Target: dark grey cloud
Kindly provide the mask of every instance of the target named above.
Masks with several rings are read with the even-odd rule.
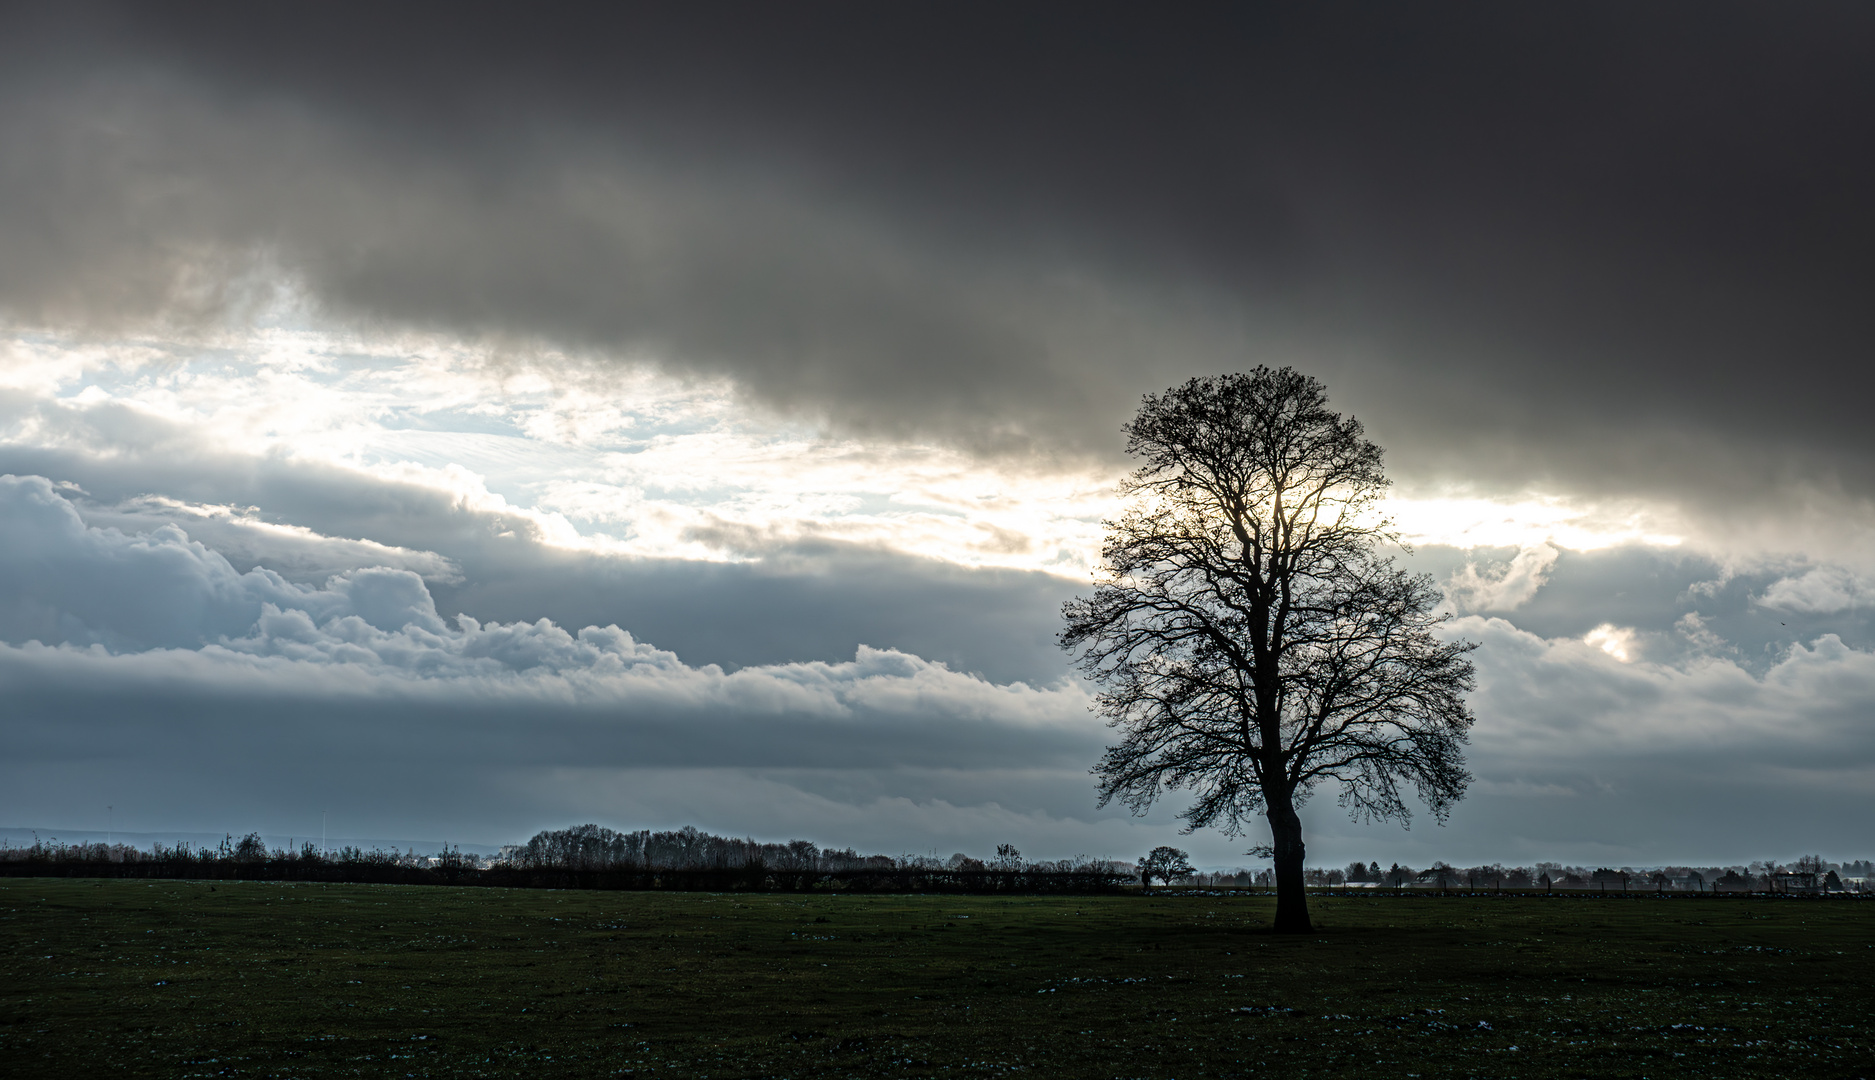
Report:
[[[1130,8],[717,7],[541,12],[458,6],[12,10],[4,97],[7,194],[0,206],[0,298],[27,318],[226,311],[275,270],[296,278],[336,314],[579,349],[599,364],[649,354],[679,370],[729,374],[756,400],[875,432],[941,434],[984,447],[1107,451],[1137,395],[1189,373],[1269,360],[1316,370],[1392,449],[1403,475],[1658,495],[1755,512],[1793,492],[1866,505],[1874,475],[1859,406],[1868,325],[1871,153],[1873,19],[1865,9],[1591,5],[1549,10],[1453,4],[1402,8],[1234,9],[1149,16]]]
[[[1606,867],[1701,863],[1726,865],[1764,859],[1788,862],[1799,851],[1841,852],[1844,859],[1868,848],[1866,818],[1868,791],[1862,769],[1755,767],[1731,755],[1687,752],[1623,759],[1613,757],[1533,769],[1528,762],[1501,762],[1474,750],[1472,768],[1480,778],[1458,814],[1444,827],[1416,823],[1410,831],[1352,824],[1327,800],[1304,810],[1312,861],[1341,866],[1355,858],[1424,867],[1436,859],[1528,865],[1544,859]]]
[[[739,667],[851,655],[860,643],[899,649],[995,680],[1049,684],[1067,677],[1066,659],[1055,644],[1061,604],[1077,590],[1075,584],[1041,572],[975,569],[849,545],[815,544],[768,550],[760,560],[740,563],[702,563],[656,560],[634,561],[537,551],[526,557],[482,564],[473,582],[434,589],[444,606],[500,621],[546,616],[572,626],[615,620],[693,662]]]

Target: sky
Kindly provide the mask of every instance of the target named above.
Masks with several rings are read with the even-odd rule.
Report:
[[[500,845],[565,824],[677,827],[885,852],[1127,858],[1172,842],[1206,866],[1256,866],[1249,837],[1179,833],[1179,791],[1142,819],[1097,804],[1090,768],[1111,736],[1056,641],[1061,602],[1089,588],[1139,398],[1194,376],[1285,364],[1316,377],[1386,451],[1403,564],[1440,582],[1455,636],[1478,643],[1470,793],[1445,823],[1354,824],[1325,788],[1304,808],[1310,862],[1713,863],[1869,856],[1875,781],[1875,442],[1868,425],[1875,318],[1875,10],[1853,4],[1275,5],[1166,8],[1095,4],[533,5],[76,5],[0,5],[0,826],[311,835],[312,831]]]

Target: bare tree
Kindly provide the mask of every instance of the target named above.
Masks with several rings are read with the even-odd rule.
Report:
[[[1469,783],[1461,748],[1472,720],[1463,695],[1472,687],[1471,645],[1437,638],[1439,593],[1429,578],[1400,571],[1376,549],[1398,539],[1377,509],[1386,485],[1379,447],[1364,438],[1360,423],[1327,410],[1322,384],[1291,369],[1193,379],[1160,395],[1148,395],[1127,430],[1129,452],[1144,462],[1121,486],[1132,502],[1122,518],[1107,523],[1103,573],[1093,594],[1065,604],[1062,647],[1078,652],[1081,671],[1103,687],[1096,707],[1122,735],[1095,767],[1102,804],[1115,800],[1143,814],[1164,789],[1190,788],[1196,801],[1182,813],[1189,830],[1214,825],[1235,836],[1258,814],[1269,824],[1278,896],[1277,930],[1309,931],[1303,873],[1305,850],[1297,808],[1320,781],[1338,782],[1341,802],[1356,819],[1409,819],[1400,784],[1407,781],[1441,821]]]

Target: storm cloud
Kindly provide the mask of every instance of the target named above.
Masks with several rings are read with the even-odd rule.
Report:
[[[871,433],[939,435],[983,448],[1104,453],[1137,396],[1182,376],[1260,360],[1297,363],[1322,374],[1392,449],[1404,479],[1635,493],[1704,504],[1868,501],[1872,473],[1857,395],[1868,332],[1871,152],[1859,138],[1875,104],[1866,57],[1875,21],[1854,7],[1581,6],[1549,11],[1452,4],[1389,13],[1323,8],[1195,13],[1161,20],[1122,8],[823,8],[812,14],[704,6],[515,17],[498,8],[151,9],[101,6],[10,15],[0,300],[25,318],[87,322],[225,315],[286,282],[341,316],[449,328],[512,354],[546,343],[603,366],[632,361],[728,376],[753,400]]]

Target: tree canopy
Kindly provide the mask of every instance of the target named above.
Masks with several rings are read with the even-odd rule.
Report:
[[[1065,604],[1061,645],[1077,653],[1080,670],[1102,688],[1095,706],[1121,734],[1095,767],[1102,805],[1115,800],[1142,814],[1168,789],[1189,788],[1196,798],[1182,813],[1189,829],[1214,826],[1236,836],[1259,814],[1269,823],[1278,888],[1278,930],[1309,930],[1302,874],[1305,851],[1297,809],[1324,780],[1338,785],[1340,801],[1356,819],[1410,819],[1403,783],[1442,820],[1470,782],[1461,754],[1472,719],[1464,697],[1472,686],[1471,645],[1438,637],[1440,593],[1428,576],[1407,574],[1382,553],[1399,539],[1379,510],[1387,485],[1380,451],[1354,419],[1329,411],[1322,383],[1289,369],[1258,368],[1250,373],[1198,378],[1146,399],[1126,430],[1129,452],[1143,461],[1121,486],[1129,507],[1109,523],[1094,594]]]

